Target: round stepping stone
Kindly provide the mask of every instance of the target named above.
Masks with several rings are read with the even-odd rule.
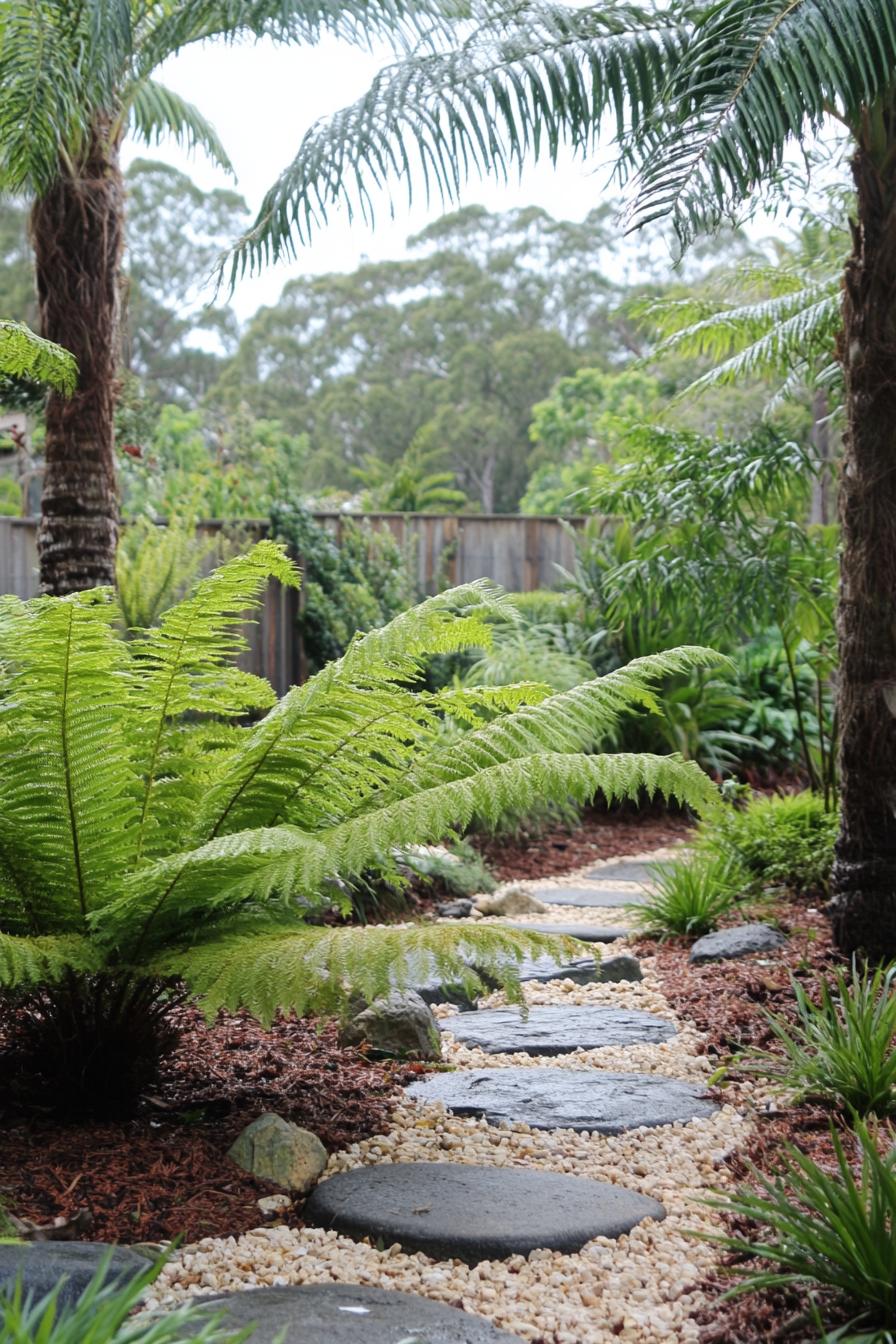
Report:
[[[651,898],[647,893],[635,890],[589,887],[552,887],[531,889],[531,893],[543,903],[553,905],[566,905],[579,907],[618,908],[632,904],[643,905]]]
[[[504,1332],[478,1316],[413,1295],[353,1284],[323,1284],[244,1291],[201,1300],[210,1317],[223,1312],[222,1329],[237,1332],[254,1325],[250,1344],[320,1344],[522,1344],[518,1337]],[[203,1321],[182,1330],[186,1339],[200,1333]]]
[[[570,1007],[562,1006],[533,1007],[525,1020],[517,1008],[491,1009],[459,1014],[440,1020],[440,1028],[453,1034],[457,1040],[492,1054],[523,1053],[540,1056],[552,1056],[610,1046],[640,1043],[657,1044],[677,1035],[675,1027],[665,1019],[641,1011],[600,1007]]]
[[[652,866],[636,860],[621,860],[593,868],[584,874],[585,878],[597,881],[622,881],[636,883],[640,885],[649,885],[657,878]]]
[[[436,1259],[460,1259],[470,1265],[546,1248],[572,1254],[596,1236],[619,1237],[647,1217],[662,1219],[666,1212],[658,1202],[621,1187],[539,1170],[473,1166],[460,1163],[390,1163],[348,1170],[320,1183],[304,1206],[303,1218],[309,1223],[387,1246],[397,1242],[407,1252],[422,1252]]]
[[[0,1244],[0,1291],[9,1291],[14,1287],[17,1277],[21,1279],[25,1295],[31,1295],[35,1301],[52,1291],[61,1282],[59,1304],[72,1304],[78,1300],[103,1262],[111,1255],[106,1282],[124,1284],[148,1270],[150,1259],[127,1248],[87,1242],[37,1241],[25,1243]]]
[[[720,1108],[705,1096],[701,1086],[663,1076],[537,1067],[508,1067],[432,1074],[405,1089],[412,1098],[425,1102],[442,1102],[448,1110],[458,1115],[481,1117],[494,1124],[521,1122],[539,1130],[560,1128],[614,1135],[638,1127],[656,1127],[711,1116]]]
[[[785,936],[778,930],[766,924],[756,923],[742,925],[722,930],[706,935],[695,942],[690,952],[690,962],[697,963],[739,958],[753,953],[777,951],[786,941]]]
[[[540,933],[577,938],[582,941],[589,942],[609,943],[627,937],[631,930],[619,927],[608,927],[583,923],[562,924],[558,923],[517,923],[505,921],[504,927]]]

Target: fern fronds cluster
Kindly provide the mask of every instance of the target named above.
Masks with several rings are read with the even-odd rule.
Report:
[[[661,678],[716,661],[703,648],[673,650],[552,696],[541,687],[481,688],[432,693],[423,689],[423,662],[435,653],[489,645],[495,620],[511,615],[505,596],[487,582],[465,585],[433,598],[353,642],[343,657],[277,701],[269,685],[234,666],[245,644],[241,626],[271,577],[295,585],[298,575],[280,547],[267,541],[218,568],[151,628],[124,640],[118,604],[110,591],[0,603],[0,989],[12,994],[39,985],[121,982],[127,989],[180,982],[207,1010],[246,1008],[266,1023],[279,1010],[337,1013],[355,991],[375,997],[425,963],[468,984],[480,968],[514,988],[515,965],[523,955],[552,944],[536,936],[458,925],[397,929],[323,929],[308,921],[332,900],[336,884],[390,863],[394,851],[460,834],[472,820],[518,815],[546,802],[661,794],[701,811],[712,804],[715,790],[698,768],[675,757],[591,754],[622,713],[655,706],[653,687]],[[446,715],[462,728],[445,734]]]

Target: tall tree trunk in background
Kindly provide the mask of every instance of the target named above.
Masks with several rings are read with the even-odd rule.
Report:
[[[840,660],[838,708],[841,740],[842,821],[834,868],[832,912],[836,939],[843,950],[886,959],[896,957],[896,172],[891,145],[889,155],[858,150],[852,164],[858,196],[852,253],[845,271],[841,355],[846,385],[846,426],[840,488],[842,540],[841,587],[838,616]]]
[[[109,141],[108,126],[99,122],[80,162],[69,171],[62,168],[55,184],[34,204],[31,220],[42,334],[70,350],[79,365],[78,389],[70,399],[52,392],[46,414],[45,472],[38,543],[41,587],[46,592],[58,595],[113,582],[118,529],[118,507],[114,445],[114,416],[119,350],[120,270],[123,240],[124,189],[116,144]]]
[[[828,395],[823,386],[815,389],[812,399],[812,422],[811,438],[819,468],[817,476],[813,479],[809,523],[827,525],[833,521],[832,496],[832,449],[829,419],[830,411]]]

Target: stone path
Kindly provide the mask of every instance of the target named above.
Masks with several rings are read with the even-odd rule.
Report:
[[[643,980],[580,983],[568,978],[524,983],[530,1024],[554,1026],[526,1042],[519,1014],[498,992],[484,999],[475,1013],[460,1013],[448,1002],[434,1006],[443,1030],[443,1057],[457,1071],[430,1075],[412,1086],[387,1131],[334,1155],[307,1208],[312,1227],[263,1227],[237,1239],[212,1239],[180,1250],[154,1290],[157,1303],[179,1300],[187,1294],[266,1286],[351,1284],[414,1295],[468,1312],[466,1332],[432,1336],[436,1344],[512,1338],[546,1344],[696,1344],[699,1332],[689,1317],[701,1298],[697,1285],[716,1262],[715,1248],[690,1233],[717,1229],[716,1215],[700,1201],[728,1180],[724,1159],[745,1137],[749,1121],[730,1103],[718,1107],[704,1093],[713,1066],[693,1025],[675,1019],[648,959],[643,960]],[[581,936],[610,924],[629,925],[628,911],[564,903],[564,891],[637,891],[648,862],[671,856],[659,852],[638,857],[634,866],[617,861],[549,882],[512,884],[538,890],[548,912],[513,921],[527,928],[548,926]],[[480,1033],[463,1040],[457,1024],[474,1019],[487,1026],[496,1012],[519,1029],[500,1054],[487,1053]],[[628,1021],[623,1043],[589,1030],[598,1021]],[[628,1209],[627,1216],[597,1227],[586,1220],[601,1215],[601,1202]],[[345,1334],[346,1341],[395,1344],[407,1335]],[[309,1344],[340,1338],[316,1327],[300,1337]],[[577,1039],[561,1054],[553,1053],[560,1030]],[[552,1180],[570,1179],[569,1196],[553,1196]],[[508,1335],[475,1335],[485,1320]],[[571,1190],[589,1190],[585,1205],[577,1208]],[[612,952],[627,951],[621,938]]]

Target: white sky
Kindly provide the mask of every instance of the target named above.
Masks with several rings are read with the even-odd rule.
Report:
[[[162,66],[157,78],[197,105],[214,124],[237,171],[236,187],[255,211],[267,189],[294,155],[306,129],[319,117],[332,113],[362,94],[379,68],[390,58],[386,47],[372,54],[331,38],[312,48],[282,48],[267,42],[230,46],[215,42],[191,48]],[[286,279],[295,274],[353,270],[364,257],[379,260],[401,256],[406,238],[445,212],[439,200],[427,206],[421,195],[410,212],[398,189],[395,219],[389,219],[388,208],[378,211],[375,231],[334,212],[310,245],[300,251],[297,263],[266,270],[260,276],[242,280],[231,302],[244,320],[262,304],[275,302]],[[559,218],[580,219],[605,196],[607,171],[569,158],[555,169],[548,164],[527,168],[521,180],[504,186],[494,182],[470,182],[461,204],[480,203],[495,211],[535,203]],[[156,147],[128,144],[124,161],[139,156],[161,158],[190,173],[203,190],[235,183],[201,156],[188,156],[171,143]]]

